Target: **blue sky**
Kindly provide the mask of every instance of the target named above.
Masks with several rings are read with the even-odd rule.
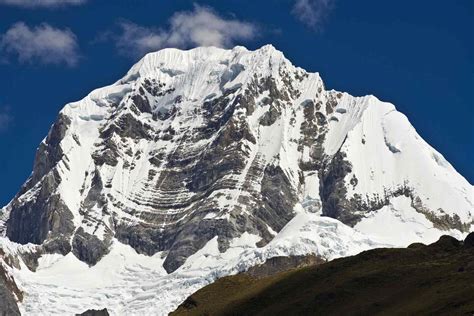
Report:
[[[60,110],[66,103],[80,99],[93,89],[113,82],[122,76],[141,55],[148,51],[170,46],[188,48],[204,45],[232,46],[238,44],[254,49],[270,42],[294,63],[310,71],[319,71],[327,88],[346,91],[354,95],[374,94],[380,99],[394,103],[409,119],[424,139],[444,155],[469,182],[474,183],[474,126],[473,122],[474,62],[474,1],[404,1],[281,0],[173,1],[131,0],[0,0],[0,168],[2,176],[0,183],[0,205],[11,199],[31,172],[35,152]]]

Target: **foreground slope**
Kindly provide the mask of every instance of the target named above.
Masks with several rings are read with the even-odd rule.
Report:
[[[223,278],[193,294],[171,315],[354,315],[471,315],[474,311],[474,233],[463,243],[449,236],[444,236],[437,242],[428,246],[421,244],[414,244],[406,249],[378,249],[367,251],[352,257],[337,259],[331,262],[316,266],[298,269],[259,279],[245,273]]]
[[[296,67],[271,45],[252,51],[239,47],[229,50],[210,47],[188,50],[166,49],[147,55],[116,83],[93,91],[83,99],[66,105],[37,151],[32,174],[11,202],[0,210],[0,245],[8,254],[19,258],[19,267],[9,270],[24,290],[25,296],[20,306],[26,314],[70,313],[107,307],[113,314],[126,314],[131,312],[166,313],[194,291],[219,277],[243,271],[272,257],[313,254],[327,260],[382,246],[406,246],[414,241],[433,242],[445,233],[461,238],[473,229],[473,187],[437,152],[421,139],[404,115],[393,106],[372,96],[354,97],[346,93],[326,89],[319,75]]]

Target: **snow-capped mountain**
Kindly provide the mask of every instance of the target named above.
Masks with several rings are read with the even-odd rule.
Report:
[[[20,306],[24,314],[72,313],[106,306],[114,315],[146,312],[166,314],[191,293],[218,277],[244,270],[271,257],[314,253],[327,259],[354,254],[363,250],[383,246],[405,246],[415,241],[432,242],[445,233],[460,238],[474,228],[473,187],[437,152],[418,135],[405,116],[392,105],[372,96],[354,97],[346,93],[326,89],[319,75],[294,66],[274,47],[267,45],[253,52],[239,46],[231,50],[208,47],[189,50],[166,49],[147,55],[116,83],[93,91],[83,99],[66,105],[38,149],[32,174],[12,201],[1,210],[0,231],[3,235],[0,245],[6,253],[19,258],[16,264],[4,265],[25,293]]]

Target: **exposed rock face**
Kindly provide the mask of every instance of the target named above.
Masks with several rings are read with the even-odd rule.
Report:
[[[21,301],[23,298],[23,293],[18,287],[13,278],[7,271],[6,267],[10,266],[11,267],[18,264],[15,258],[10,256],[5,255],[4,251],[0,247],[0,315],[11,316],[21,315],[16,301]]]
[[[20,203],[16,200],[13,201],[12,206],[13,211],[10,216],[8,223],[7,236],[11,239],[21,243],[26,243],[30,242],[40,244],[45,241],[48,237],[66,237],[72,234],[74,227],[72,222],[73,216],[62,200],[60,195],[52,193],[60,180],[59,175],[53,172],[46,175],[40,183],[36,200],[31,200],[25,203]]]
[[[17,305],[13,295],[10,291],[10,289],[6,283],[5,284],[4,278],[0,275],[0,315],[9,316],[15,316],[20,315],[20,312]],[[0,267],[0,273],[1,275],[3,273]]]
[[[472,186],[463,178],[436,152],[419,137],[403,115],[390,104],[382,102],[371,96],[359,98],[343,93],[326,90],[319,75],[294,66],[270,45],[252,52],[240,47],[230,50],[199,48],[189,51],[169,49],[147,55],[114,85],[96,90],[80,101],[66,105],[38,150],[32,175],[1,215],[6,219],[6,234],[13,242],[42,244],[41,253],[72,253],[87,264],[94,265],[107,253],[114,238],[149,256],[161,251],[166,257],[164,266],[168,272],[174,271],[213,238],[218,235],[219,250],[226,251],[230,241],[245,232],[260,236],[259,247],[264,246],[294,217],[296,205],[302,205],[305,211],[321,213],[353,226],[392,203],[393,198],[403,196],[409,198],[413,209],[424,216],[439,229],[468,231],[473,220]]]

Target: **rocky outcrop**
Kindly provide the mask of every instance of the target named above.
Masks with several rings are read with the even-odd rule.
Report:
[[[37,190],[36,198],[27,202],[21,202],[15,199],[11,205],[12,210],[8,222],[6,235],[12,240],[21,243],[26,243],[30,242],[40,244],[48,238],[60,237],[65,238],[71,234],[74,229],[72,221],[73,217],[69,209],[64,203],[59,195],[53,193],[59,181],[59,175],[53,172],[46,175],[41,181]]]
[[[99,239],[97,236],[89,234],[81,228],[79,228],[74,235],[72,242],[72,251],[76,256],[76,257],[89,264],[92,265],[96,264],[108,251],[111,243],[111,236],[103,240]]]
[[[11,288],[7,282],[4,275],[5,271],[2,271],[2,269],[0,266],[0,315],[11,316],[17,316],[21,315],[19,310],[14,296],[11,291]]]
[[[18,302],[23,300],[23,292],[20,290],[12,276],[11,276],[7,270],[7,266],[11,268],[15,266],[18,267],[18,262],[16,258],[12,256],[6,255],[0,247],[0,315],[11,316],[9,315],[15,316],[20,315],[20,312],[17,303]]]
[[[63,114],[59,114],[58,118],[51,128],[45,140],[39,146],[36,153],[32,174],[20,192],[20,194],[31,188],[39,182],[44,176],[50,172],[63,157],[64,154],[60,145],[60,143],[64,137],[71,123],[71,119]]]

